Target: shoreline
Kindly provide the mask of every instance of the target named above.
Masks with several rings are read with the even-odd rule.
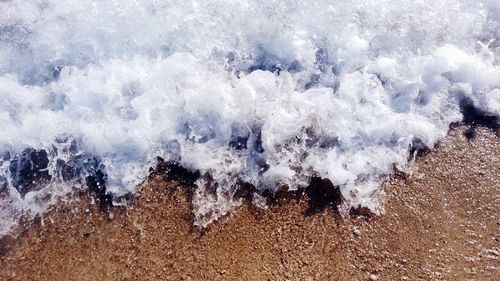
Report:
[[[71,204],[58,206],[47,214],[43,225],[37,223],[17,239],[13,239],[8,250],[4,239],[0,248],[0,279],[5,280],[230,280],[238,279],[253,280],[464,280],[487,280],[499,274],[500,178],[500,143],[498,135],[486,128],[478,127],[473,139],[467,141],[466,128],[462,126],[453,130],[428,154],[416,160],[416,170],[409,176],[398,175],[384,185],[386,214],[369,218],[362,216],[342,218],[335,215],[331,205],[326,204],[313,213],[307,213],[310,194],[286,199],[265,209],[258,209],[246,203],[203,231],[195,229],[192,224],[191,204],[187,190],[175,183],[156,179],[146,184],[129,208],[112,208],[112,218],[101,212],[85,198]]]

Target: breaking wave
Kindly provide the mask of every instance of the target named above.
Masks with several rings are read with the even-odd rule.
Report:
[[[125,1],[0,0],[0,215],[0,237],[14,228],[21,216],[41,214],[59,199],[78,190],[90,188],[105,203],[119,204],[124,195],[136,193],[159,159],[197,174],[193,199],[196,224],[204,226],[231,210],[239,201],[233,197],[243,183],[255,186],[255,201],[262,193],[284,188],[292,190],[308,186],[313,176],[327,179],[339,187],[347,206],[366,206],[377,212],[382,208],[377,195],[382,181],[394,173],[394,165],[404,168],[418,149],[430,148],[447,133],[451,123],[462,121],[461,105],[468,104],[497,122],[500,111],[500,5],[496,0],[386,1],[355,0],[343,1],[275,1],[269,0],[163,1],[147,0]]]

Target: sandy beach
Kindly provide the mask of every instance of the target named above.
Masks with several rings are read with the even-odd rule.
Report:
[[[500,149],[498,136],[488,129],[478,128],[474,139],[468,141],[464,134],[465,128],[454,129],[430,154],[417,159],[411,173],[400,173],[391,181],[385,184],[385,214],[378,216],[366,216],[359,213],[344,218],[336,213],[334,204],[312,205],[311,194],[284,196],[264,210],[245,204],[227,216],[203,230],[192,227],[192,213],[187,189],[174,182],[157,177],[146,184],[138,197],[134,198],[131,208],[113,208],[110,215],[102,212],[84,196],[77,202],[55,208],[39,223],[16,239],[3,239],[0,249],[0,280],[493,280],[500,275]]]
[[[500,280],[500,0],[384,1],[362,0],[217,1],[185,0],[42,1],[0,0],[0,281],[141,280],[370,280]]]

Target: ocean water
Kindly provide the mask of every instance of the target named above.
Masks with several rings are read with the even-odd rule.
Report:
[[[418,148],[431,148],[448,133],[450,124],[462,121],[461,105],[468,104],[487,116],[499,117],[500,108],[500,0],[404,0],[272,1],[257,0],[169,1],[141,0],[74,1],[70,0],[0,0],[0,236],[10,232],[22,217],[42,214],[51,206],[76,191],[89,188],[115,204],[123,204],[122,197],[138,192],[159,158],[199,174],[193,198],[196,225],[205,226],[241,203],[234,196],[243,183],[255,186],[255,201],[259,201],[259,194],[281,188],[292,190],[308,186],[312,176],[328,179],[339,188],[345,200],[344,207],[365,206],[376,212],[383,212],[381,183],[393,174],[395,166],[405,170]]]

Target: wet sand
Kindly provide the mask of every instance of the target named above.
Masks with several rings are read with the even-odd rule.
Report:
[[[0,245],[0,280],[495,280],[500,274],[500,137],[485,128],[477,128],[476,136],[470,143],[465,137],[463,127],[454,130],[430,153],[417,160],[411,174],[400,174],[383,186],[386,193],[385,215],[372,217],[362,216],[340,217],[329,204],[310,212],[310,202],[307,195],[284,199],[266,209],[259,209],[245,204],[204,231],[192,227],[192,217],[188,191],[176,183],[157,178],[146,184],[140,195],[134,199],[132,208],[114,208],[112,218],[101,212],[85,198],[69,205],[60,206],[45,217],[43,226],[39,223],[17,239],[4,239]]]

